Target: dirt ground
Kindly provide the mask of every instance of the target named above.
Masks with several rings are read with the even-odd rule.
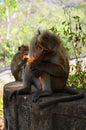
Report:
[[[4,121],[3,117],[4,116],[0,117],[0,130],[4,130]]]
[[[0,96],[3,96],[3,88],[5,84],[10,82],[14,81],[14,79],[12,75],[11,74],[10,70],[7,70],[0,72]],[[0,115],[0,130],[4,130],[4,120],[3,115]]]

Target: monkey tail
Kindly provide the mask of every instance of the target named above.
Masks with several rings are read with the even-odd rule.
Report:
[[[55,104],[56,103],[64,102],[68,102],[80,99],[84,97],[84,93],[82,92],[77,92],[79,93],[74,95],[68,96],[59,97],[50,101],[48,101],[44,103],[39,104],[39,108],[42,109],[43,109],[50,106]]]

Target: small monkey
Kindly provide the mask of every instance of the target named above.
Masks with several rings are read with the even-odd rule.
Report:
[[[27,61],[27,58],[22,59],[24,58],[23,57],[24,55],[28,55],[29,49],[29,47],[25,45],[20,45],[22,46],[18,47],[18,51],[14,56],[11,62],[11,72],[14,77],[16,81],[22,81],[22,76],[23,68],[25,65]]]
[[[39,81],[34,82],[34,77],[38,78],[40,75],[42,78],[42,91],[39,91],[39,88],[37,92],[33,93],[32,98],[33,101],[37,101],[39,97],[45,96],[49,96],[53,94],[54,93],[62,91],[69,92],[67,93],[73,94],[71,97],[71,95],[68,97],[64,96],[64,98],[58,99],[56,99],[53,101],[48,102],[44,104],[40,104],[39,106],[40,108],[44,108],[55,103],[67,101],[75,100],[83,97],[84,95],[83,93],[79,93],[78,91],[73,89],[69,87],[67,89],[66,85],[69,74],[69,63],[68,56],[65,49],[62,44],[61,40],[59,36],[49,31],[43,31],[34,37],[30,45],[30,56],[38,57],[33,62],[26,65],[25,69],[23,82],[24,84],[24,88],[20,90],[17,90],[12,93],[11,98],[13,95],[20,94],[31,94],[31,85],[34,84],[38,89],[37,85]]]

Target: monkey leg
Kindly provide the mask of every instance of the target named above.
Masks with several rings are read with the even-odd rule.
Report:
[[[29,68],[25,67],[23,74],[24,74],[23,77],[23,82],[24,88],[18,90],[14,90],[10,95],[9,97],[11,101],[12,99],[12,97],[16,95],[20,95],[29,94],[31,93],[31,90],[32,78],[31,74],[29,73],[27,69]]]
[[[39,90],[40,90],[41,83],[40,82],[38,78],[36,77],[32,77],[33,83],[35,87]]]
[[[68,87],[69,88],[64,88],[64,92],[66,92],[70,94],[72,94],[72,95],[60,97],[52,100],[50,101],[48,101],[44,103],[39,104],[39,108],[42,109],[43,109],[52,105],[56,104],[57,103],[64,102],[68,102],[78,100],[84,98],[84,93],[83,92],[79,92],[78,90]]]
[[[42,90],[45,91],[46,91],[52,94],[51,81],[50,75],[44,72],[42,76]]]
[[[42,97],[51,96],[52,94],[48,91],[36,91],[38,92],[33,92],[32,95],[32,102],[37,102],[40,97]]]
[[[42,78],[42,90],[39,89],[40,88],[40,84],[35,82],[34,84],[38,85],[38,90],[37,92],[33,92],[32,95],[32,101],[35,102],[41,97],[49,96],[52,95],[52,91],[50,83],[50,75],[46,73],[43,73]],[[35,79],[34,77],[34,81],[38,81]]]

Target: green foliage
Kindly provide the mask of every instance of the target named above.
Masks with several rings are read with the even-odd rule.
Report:
[[[12,41],[7,39],[6,43],[0,44],[1,51],[0,51],[0,58],[1,60],[6,62],[7,61],[7,62],[10,62],[14,54],[15,54],[15,52],[17,52],[18,45],[14,46],[15,45],[14,41]],[[13,46],[14,46],[14,47]]]
[[[12,9],[16,9],[18,6],[17,2],[15,1],[17,0],[5,0],[5,3],[8,8]]]
[[[16,0],[4,0],[6,1],[2,3],[4,4],[0,4],[0,24],[0,49],[1,47],[0,54],[0,61],[1,59],[7,62],[10,62],[12,58],[12,57],[16,52],[19,45],[24,44],[29,44],[34,32],[36,32],[38,28],[47,29],[49,29],[56,33],[58,33],[61,37],[64,44],[70,55],[70,57],[73,56],[76,58],[77,62],[78,62],[78,58],[77,57],[83,52],[85,52],[86,42],[86,34],[85,32],[86,28],[85,23],[86,25],[86,16],[85,18],[86,10],[86,2],[75,7],[69,8],[64,8],[60,6],[59,7],[55,4],[51,3],[47,3],[46,1],[40,0],[37,3],[37,0],[34,1],[34,2],[26,0],[22,0],[17,2]],[[78,66],[78,64],[77,63],[77,68]]]
[[[86,72],[79,72],[81,73],[77,73],[70,75],[69,74],[68,84],[73,87],[76,88],[85,88],[86,90]]]
[[[85,88],[86,84],[85,78],[86,80],[86,76],[85,72],[82,71],[82,66],[81,68],[82,61],[78,61],[78,58],[83,51],[83,47],[85,50],[86,44],[86,33],[84,33],[83,26],[80,22],[80,17],[76,15],[77,16],[71,16],[70,12],[70,8],[69,10],[64,8],[64,13],[66,17],[66,20],[62,22],[63,33],[62,36],[63,34],[63,39],[67,39],[63,41],[66,49],[70,52],[71,52],[71,56],[72,54],[75,59],[76,59],[75,72],[73,75],[71,71],[71,73],[69,77],[69,85],[72,86],[80,88]],[[55,27],[57,26],[53,26],[51,27],[53,28],[49,29],[55,33],[58,33],[60,35],[62,34],[58,32],[57,28]],[[70,51],[71,50],[73,51]]]
[[[63,7],[65,18],[66,19],[62,22],[60,23],[62,24],[61,27],[62,27],[60,31],[58,30],[58,26],[55,25],[50,28],[50,30],[54,32],[55,33],[59,34],[62,38],[63,44],[64,44],[66,49],[69,51],[71,57],[72,55],[76,58],[79,57],[80,54],[82,54],[82,52],[85,52],[86,42],[86,33],[84,31],[85,25],[81,23],[81,19],[80,16],[75,15],[74,17],[74,14],[72,15],[73,10],[72,9],[64,8]]]
[[[71,45],[74,51],[75,58],[77,58],[82,52],[83,46],[84,48],[86,44],[85,43],[86,39],[86,35],[83,31],[83,26],[80,22],[80,17],[78,16],[71,17],[69,13],[68,16],[69,14],[69,18],[68,22],[67,20],[63,22],[62,22],[64,34],[67,38],[68,36],[68,44],[70,42]]]
[[[0,4],[0,18],[1,20],[3,16],[5,16],[6,9],[5,6],[1,6]]]
[[[6,0],[4,1],[2,2],[4,3],[0,4],[0,18],[3,18],[3,15],[5,18],[6,15],[6,11],[7,13],[10,8],[12,13],[12,9],[13,11],[18,8],[18,4],[17,4],[16,0]]]
[[[82,61],[79,61],[78,58],[83,51],[83,47],[84,49],[86,46],[86,35],[83,30],[83,26],[80,22],[80,18],[79,16],[75,16],[71,17],[70,14],[70,12],[68,12],[68,17],[69,15],[68,19],[69,18],[67,22],[67,20],[62,23],[64,26],[63,31],[64,29],[64,35],[68,37],[68,42],[70,42],[70,44],[71,44],[74,51],[74,56],[76,60],[76,64],[75,68],[76,66],[75,70],[75,74],[69,76],[69,84],[72,86],[79,88],[86,88],[86,72],[83,72],[82,70],[82,66],[81,68]]]
[[[72,65],[72,70],[69,76],[68,81],[69,85],[70,85],[77,88],[86,88],[86,73],[83,69],[82,71],[82,66],[81,65],[82,61],[80,60],[76,62],[76,65]],[[74,70],[74,71],[73,72],[73,70]]]

